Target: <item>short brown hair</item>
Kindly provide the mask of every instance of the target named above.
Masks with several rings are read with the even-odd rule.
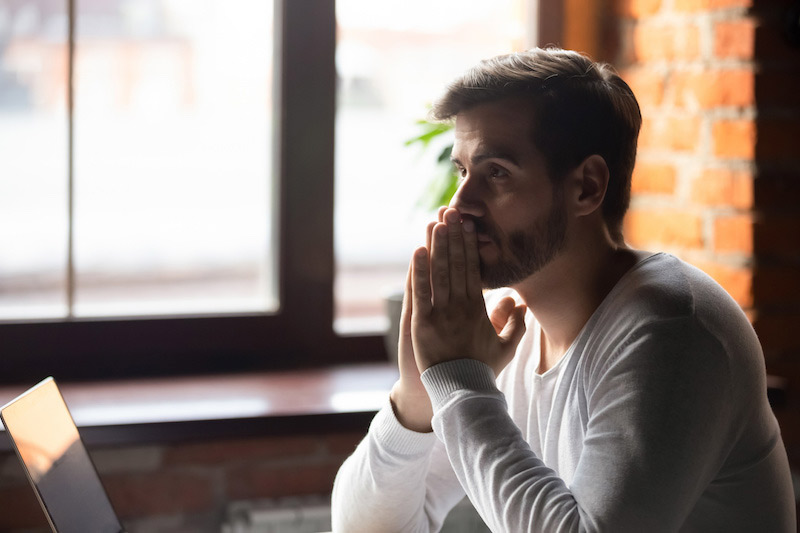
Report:
[[[597,154],[604,158],[611,174],[602,208],[603,215],[614,238],[620,240],[622,221],[630,202],[630,182],[636,155],[637,140],[641,124],[641,113],[633,92],[609,65],[595,62],[580,53],[554,48],[536,48],[529,51],[498,56],[481,62],[451,83],[446,92],[433,106],[431,113],[432,119],[441,121],[451,119],[461,112],[479,104],[521,96],[532,103],[535,116],[532,140],[543,155],[552,178],[558,179],[591,155]]]

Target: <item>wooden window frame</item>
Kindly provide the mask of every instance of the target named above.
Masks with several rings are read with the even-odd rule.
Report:
[[[275,0],[275,134],[278,256],[277,260],[279,308],[277,312],[230,315],[123,318],[78,318],[0,323],[0,350],[5,368],[0,373],[0,383],[33,383],[50,374],[62,381],[89,380],[317,367],[336,364],[378,361],[386,358],[382,338],[378,335],[343,337],[333,331],[333,284],[334,276],[333,229],[334,129],[336,89],[335,51],[336,39],[335,3],[327,0]]]

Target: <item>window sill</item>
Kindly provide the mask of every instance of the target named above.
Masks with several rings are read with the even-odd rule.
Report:
[[[331,430],[365,430],[375,412],[380,408],[397,377],[396,366],[386,363],[283,372],[102,382],[68,383],[59,386],[87,446],[129,445],[203,439],[309,433]],[[0,392],[0,406],[23,392],[25,387],[1,387]],[[11,443],[0,425],[0,451],[10,451]]]

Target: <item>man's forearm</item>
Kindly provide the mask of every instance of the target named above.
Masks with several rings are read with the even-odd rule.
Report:
[[[394,417],[391,409],[387,404],[376,417],[367,436],[342,466],[336,478],[332,497],[333,531],[349,533],[391,531],[406,531],[413,523],[415,531],[437,530],[451,505],[463,496],[448,464],[431,466],[431,455],[437,442],[434,433],[417,433],[404,428]],[[437,471],[434,482],[427,478],[432,468]],[[442,465],[450,475],[441,475]]]

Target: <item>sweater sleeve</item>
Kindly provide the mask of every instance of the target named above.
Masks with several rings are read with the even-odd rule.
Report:
[[[493,370],[479,361],[464,359],[435,365],[421,375],[434,407],[433,427],[444,446],[457,477],[483,519],[493,531],[679,531],[700,493],[717,471],[726,452],[727,427],[730,416],[726,406],[728,375],[724,358],[717,356],[713,341],[676,339],[667,347],[656,340],[664,338],[662,333],[634,336],[601,370],[596,383],[586,388],[590,412],[580,460],[569,486],[535,455],[508,414],[503,394],[495,387]]]
[[[433,433],[419,433],[407,429],[398,422],[388,400],[373,420],[367,435],[341,467],[335,479],[332,497],[332,527],[334,532],[350,533],[413,532],[437,532],[449,511],[464,495],[449,463],[441,443]]]

